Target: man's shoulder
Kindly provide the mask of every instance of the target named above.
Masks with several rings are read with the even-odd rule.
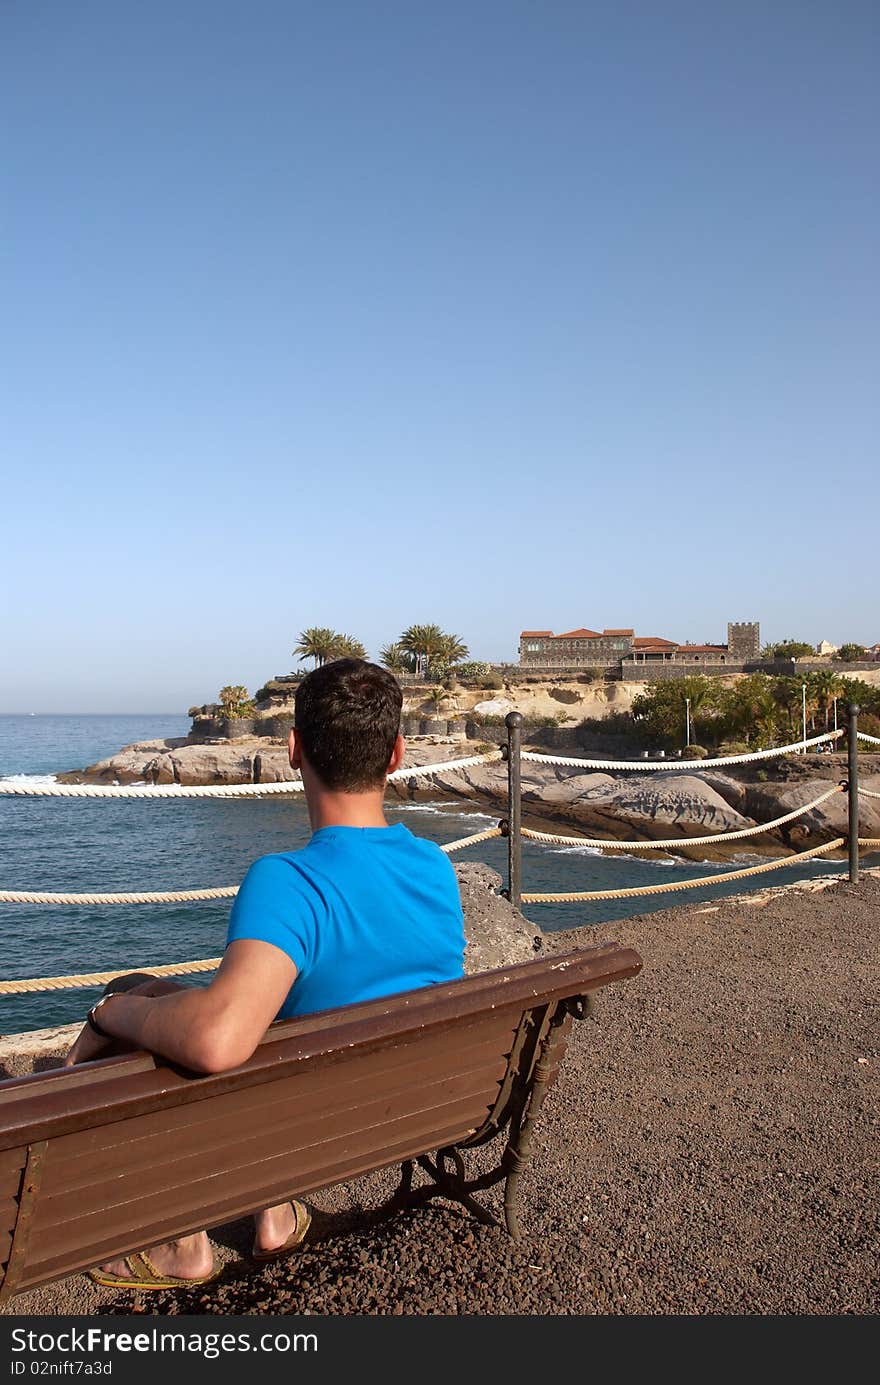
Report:
[[[254,861],[246,873],[245,882],[251,890],[265,888],[284,888],[295,889],[302,878],[302,871],[298,868],[297,857],[303,853],[295,852],[268,853]]]

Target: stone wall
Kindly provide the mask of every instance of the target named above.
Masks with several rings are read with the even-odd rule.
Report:
[[[829,671],[842,676],[856,675],[860,672],[879,672],[880,662],[841,663],[824,661],[799,661],[794,665],[789,661],[728,662],[724,664],[707,663],[629,664],[623,664],[622,679],[627,682],[647,682],[673,679],[696,675],[710,677],[760,673],[773,677],[797,677],[812,672]]]
[[[621,677],[624,682],[641,682],[664,681],[696,675],[711,677],[742,672],[744,667],[735,663],[718,664],[697,662],[687,663],[670,663],[651,664],[626,664],[622,666]]]
[[[523,743],[552,752],[559,751],[569,751],[575,755],[587,753],[603,758],[633,758],[642,752],[634,747],[634,736],[589,731],[579,726],[552,727],[542,726],[530,726],[524,721],[522,731]],[[470,720],[467,724],[467,740],[500,746],[507,744],[507,728],[503,726],[485,726]]]

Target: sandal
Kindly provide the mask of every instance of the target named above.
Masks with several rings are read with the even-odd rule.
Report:
[[[270,1263],[293,1253],[300,1249],[305,1239],[312,1220],[311,1215],[306,1206],[295,1199],[291,1199],[291,1204],[294,1211],[296,1222],[294,1230],[282,1245],[272,1250],[264,1251],[252,1250],[252,1258],[255,1263],[260,1265]]]
[[[199,1278],[186,1278],[163,1273],[157,1269],[144,1250],[124,1257],[124,1261],[132,1277],[125,1277],[99,1269],[90,1269],[88,1273],[93,1282],[103,1287],[120,1288],[142,1291],[154,1291],[202,1286],[211,1283],[221,1275],[223,1269],[215,1267],[209,1275]]]

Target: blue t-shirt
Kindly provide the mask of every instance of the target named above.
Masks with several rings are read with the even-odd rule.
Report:
[[[261,857],[247,872],[232,908],[226,943],[246,939],[270,942],[288,955],[297,967],[297,977],[277,1017],[287,1018],[454,979],[463,976],[464,930],[457,879],[448,858],[435,843],[413,836],[403,824],[382,828],[329,827],[317,830],[304,850]]]

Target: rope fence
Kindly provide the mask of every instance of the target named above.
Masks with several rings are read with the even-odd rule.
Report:
[[[522,752],[522,759],[531,762],[605,770],[637,772],[650,771],[681,772],[681,766],[686,764],[697,770],[741,764],[776,758],[824,743],[834,742],[845,734],[842,729],[795,742],[785,746],[728,756],[690,760],[622,761],[546,755],[536,752]]]
[[[838,794],[844,792],[844,785],[838,785],[791,812],[776,819],[744,829],[700,836],[684,836],[672,839],[632,841],[592,838],[577,838],[541,832],[525,828],[521,829],[523,837],[545,844],[558,844],[574,847],[595,847],[610,850],[648,850],[671,849],[682,846],[697,846],[744,839],[753,836],[761,835],[806,814]]]
[[[0,981],[0,995],[25,994],[105,985],[123,973],[133,971],[143,972],[155,977],[203,973],[215,970],[220,966],[221,958],[152,966],[119,966],[112,970],[62,976]]]
[[[127,905],[185,903],[232,898],[238,893],[238,886],[174,891],[104,893],[34,892],[26,891],[0,891],[0,903],[11,904],[54,905]]]
[[[473,835],[456,840],[450,843],[441,845],[441,851],[448,855],[465,847],[478,844],[501,836],[502,832],[500,827],[496,826]]]
[[[880,799],[880,792],[872,791],[859,786],[858,793],[866,797],[876,799]]]
[[[711,885],[722,884],[775,870],[825,854],[844,846],[846,839],[842,837],[797,854],[744,869],[724,872],[717,875],[690,880],[614,890],[581,892],[523,893],[521,897],[524,903],[553,903],[624,899],[676,892]]]
[[[442,762],[437,762],[417,767],[398,769],[387,776],[389,782],[395,782],[438,773],[451,773],[464,769],[502,760],[503,752],[499,749],[478,755]]]
[[[290,780],[267,783],[193,786],[176,784],[160,785],[73,785],[31,782],[15,779],[0,780],[0,795],[30,797],[55,797],[109,799],[131,799],[251,798],[304,792],[302,780]],[[387,776],[388,782],[407,781],[441,772],[450,773],[503,759],[502,752],[498,750],[479,755],[396,770]]]
[[[234,897],[238,892],[239,886],[230,886],[190,890],[147,892],[89,893],[15,891],[0,891],[0,904],[63,905],[91,905],[96,906],[183,903],[218,900]],[[439,848],[446,854],[501,836],[501,829],[497,826],[443,845]]]
[[[857,734],[859,739],[878,745],[880,745],[880,738],[869,734],[865,732],[859,731]]]
[[[221,799],[250,798],[303,792],[304,787],[301,780],[282,781],[260,784],[186,786],[177,784],[159,785],[68,785],[10,780],[0,780],[0,794],[9,796],[111,799],[170,799],[217,798]]]

